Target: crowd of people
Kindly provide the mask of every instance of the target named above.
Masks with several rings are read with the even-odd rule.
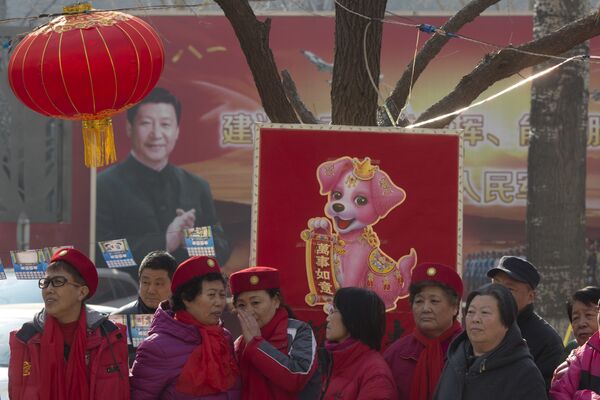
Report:
[[[99,286],[96,265],[77,249],[61,248],[55,253],[39,285],[45,306],[32,320],[10,335],[9,395],[11,400],[228,399],[260,400],[279,399],[346,399],[441,400],[600,399],[600,343],[598,319],[599,287],[588,286],[575,292],[567,304],[567,314],[572,324],[575,340],[565,348],[558,333],[534,311],[535,289],[542,279],[535,266],[520,256],[503,256],[485,272],[488,282],[468,293],[463,311],[460,304],[466,287],[453,267],[436,263],[420,263],[412,272],[409,298],[415,329],[393,343],[383,352],[381,347],[386,325],[386,308],[381,298],[369,289],[354,287],[339,288],[327,308],[326,343],[318,344],[310,325],[298,319],[284,300],[278,269],[267,267],[248,267],[225,278],[215,257],[196,256],[179,263],[166,251],[153,251],[139,264],[139,299],[114,312],[118,314],[153,314],[148,337],[137,348],[127,347],[127,328],[85,305]],[[229,290],[232,296],[231,306],[243,332],[235,341],[222,322]]]

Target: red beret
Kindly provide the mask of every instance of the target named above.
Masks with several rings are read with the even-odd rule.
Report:
[[[64,247],[58,249],[53,255],[49,263],[60,261],[67,263],[79,272],[89,289],[89,293],[88,298],[93,296],[97,289],[99,280],[96,268],[93,262],[85,255],[81,252],[73,248]]]
[[[215,257],[201,256],[194,256],[182,262],[177,268],[173,276],[171,283],[171,290],[173,293],[182,285],[194,278],[203,276],[210,273],[221,273],[221,272],[218,262]]]
[[[411,284],[416,284],[425,281],[432,281],[440,283],[454,290],[460,299],[463,294],[463,283],[461,278],[455,270],[446,265],[435,263],[421,263],[414,268],[412,272]]]
[[[274,289],[280,287],[279,274],[278,269],[267,267],[257,266],[244,269],[230,275],[229,281],[231,292],[234,295],[247,291]]]

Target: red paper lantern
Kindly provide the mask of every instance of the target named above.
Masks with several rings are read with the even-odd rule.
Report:
[[[33,110],[50,117],[83,121],[83,130],[86,166],[95,167],[116,162],[116,154],[110,116],[125,110],[140,101],[153,89],[159,78],[164,65],[164,51],[162,43],[157,34],[148,24],[136,17],[121,12],[92,10],[90,4],[80,4],[64,8],[66,15],[55,18],[47,24],[29,34],[13,49],[8,68],[8,75],[11,88],[20,101]]]

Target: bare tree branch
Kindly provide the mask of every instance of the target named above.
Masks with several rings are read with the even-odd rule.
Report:
[[[406,103],[410,88],[412,87],[430,62],[436,57],[444,46],[451,38],[440,34],[434,34],[417,54],[414,65],[414,74],[411,87],[411,78],[413,66],[412,60],[407,66],[392,92],[385,102],[392,115],[393,118],[397,118],[400,111]],[[501,0],[472,0],[445,23],[441,28],[446,32],[455,33],[466,24],[473,20],[489,7]],[[393,125],[383,107],[380,107],[378,111],[378,125],[383,126],[389,126]]]
[[[283,82],[283,87],[285,91],[286,95],[295,111],[299,117],[302,123],[313,124],[318,124],[319,122],[316,118],[308,109],[305,105],[300,98],[295,84],[290,74],[287,70],[282,70],[281,74]]]
[[[525,68],[533,66],[547,60],[547,57],[520,53],[509,48],[484,57],[472,72],[462,78],[453,91],[428,109],[418,118],[417,122],[424,121],[469,105],[482,93],[496,82],[511,76]],[[515,48],[515,49],[539,54],[554,55],[559,55],[587,40],[600,34],[599,13],[595,12],[585,17],[577,20],[548,35]],[[424,126],[430,128],[443,128],[453,120],[455,115],[442,120],[436,121]]]
[[[272,122],[283,123],[298,123],[299,121],[285,93],[272,52],[269,46],[270,21],[268,17],[263,23],[257,19],[247,0],[214,0],[224,12],[235,32],[252,73],[264,110]]]

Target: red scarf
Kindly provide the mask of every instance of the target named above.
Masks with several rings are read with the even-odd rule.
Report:
[[[236,351],[240,362],[240,367],[242,378],[242,400],[250,400],[255,399],[268,400],[272,400],[282,399],[281,393],[275,392],[272,389],[274,383],[269,381],[257,368],[253,366],[252,361],[247,358],[244,353],[246,342],[241,335]],[[289,316],[286,310],[280,307],[276,312],[271,321],[261,328],[261,337],[268,342],[278,350],[284,354],[288,354],[288,339],[287,335],[288,321]],[[293,399],[298,398],[295,393]]]
[[[454,321],[453,325],[439,336],[435,338],[427,338],[416,327],[413,333],[414,337],[425,346],[418,359],[411,387],[410,396],[410,400],[431,400],[443,369],[445,355],[442,347],[442,343],[453,337],[456,333],[461,331],[462,329],[458,321]]]
[[[227,342],[224,330],[220,325],[203,325],[187,311],[183,310],[175,312],[175,319],[179,321],[196,327],[200,333],[202,341],[200,345],[195,348],[183,367],[176,384],[176,390],[182,393],[198,396],[203,396],[225,392],[232,387],[238,377],[238,368],[229,343]]]
[[[47,314],[41,339],[40,359],[41,377],[41,384],[40,399],[45,400],[59,400],[78,399],[85,400],[89,399],[89,383],[85,356],[87,332],[85,306],[82,306],[77,328],[76,328],[69,352],[68,359],[65,363],[64,353],[65,340],[59,322],[53,317]]]

